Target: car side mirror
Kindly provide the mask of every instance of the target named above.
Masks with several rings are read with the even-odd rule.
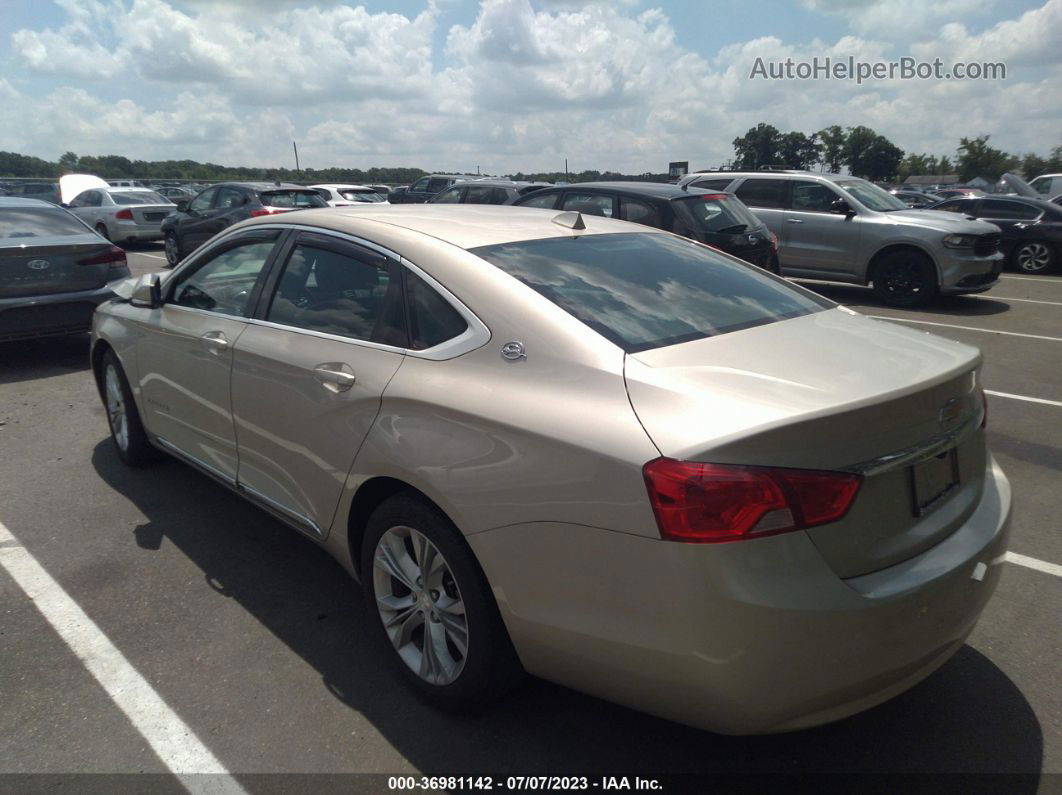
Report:
[[[848,202],[843,199],[835,199],[830,205],[830,212],[836,214],[848,216],[854,216],[855,214]]]
[[[130,299],[130,304],[137,307],[152,309],[162,306],[161,293],[161,280],[157,274],[148,274],[140,277],[135,286]]]
[[[177,202],[177,212],[188,212],[189,208],[189,202],[186,200],[181,200]]]

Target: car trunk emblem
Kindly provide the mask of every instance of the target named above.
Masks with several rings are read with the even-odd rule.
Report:
[[[961,417],[962,411],[962,405],[958,398],[953,398],[946,402],[939,411],[939,421],[943,430],[948,431],[957,426]]]
[[[40,259],[36,259],[28,262],[27,267],[34,270],[44,270],[50,268],[50,262],[46,260]]]

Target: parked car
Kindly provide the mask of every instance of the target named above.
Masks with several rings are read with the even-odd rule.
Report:
[[[326,207],[327,203],[315,190],[297,185],[277,182],[225,182],[208,187],[189,201],[182,201],[177,206],[177,212],[165,219],[162,226],[167,264],[173,268],[180,260],[219,232],[244,219],[310,208]]]
[[[955,187],[949,187],[940,189],[934,192],[943,199],[961,197],[977,197],[986,195],[983,191],[975,188]]]
[[[320,184],[308,186],[319,193],[329,206],[349,206],[361,203],[387,203],[386,198],[370,186],[346,184]]]
[[[523,196],[545,188],[552,187],[552,183],[503,180],[480,179],[474,181],[459,183],[431,197],[428,201],[432,203],[494,204],[496,205],[510,203]]]
[[[170,274],[126,282],[124,301],[97,310],[90,356],[119,458],[136,466],[161,449],[198,468],[317,542],[363,583],[372,632],[411,687],[440,706],[467,710],[499,697],[524,669],[537,676],[664,717],[727,733],[782,731],[832,721],[878,704],[926,678],[962,646],[997,584],[1006,550],[1011,497],[1007,479],[987,451],[977,349],[854,313],[791,283],[689,240],[623,221],[515,207],[395,207],[367,205],[339,213],[329,210],[254,219],[224,231]]]
[[[147,187],[142,181],[131,179],[109,179],[111,180],[106,180],[107,184],[112,187],[143,188]]]
[[[100,236],[71,213],[49,202],[21,197],[0,197],[0,341],[88,332],[96,306],[112,297],[114,285],[129,277],[125,252]]]
[[[84,175],[69,175],[61,178],[60,185],[68,209],[106,239],[117,241],[148,241],[162,239],[161,225],[164,220],[176,211],[175,204],[157,193],[143,188],[113,187],[95,177],[88,178]]]
[[[46,201],[52,204],[59,205],[61,201],[59,185],[54,182],[23,182],[14,184],[9,188],[9,195]]]
[[[195,196],[195,192],[188,188],[177,186],[160,186],[154,189],[157,193],[175,203],[184,200],[189,200]]]
[[[1015,269],[1032,274],[1046,273],[1056,270],[1062,258],[1062,206],[1040,199],[1015,195],[958,198],[950,199],[936,205],[931,209],[957,213],[989,222],[999,227],[1002,233],[1001,249],[1008,263]]]
[[[778,255],[783,275],[871,285],[881,301],[894,306],[914,306],[929,302],[937,295],[984,292],[997,283],[1003,259],[998,250],[1000,231],[994,225],[941,213],[908,208],[898,199],[861,178],[804,171],[747,172],[690,174],[679,183],[691,190],[727,190],[735,193],[778,238]]]
[[[432,174],[421,178],[405,189],[396,189],[390,193],[389,200],[391,204],[408,203],[422,203],[427,201],[436,194],[457,183],[467,181],[470,177],[459,175]]]
[[[673,232],[717,248],[768,270],[777,271],[777,252],[775,238],[763,222],[758,219],[734,195],[721,192],[688,192],[673,184],[641,182],[600,182],[578,184],[539,190],[511,202],[518,206],[565,210],[625,220]]]
[[[924,209],[943,200],[936,194],[918,191],[898,189],[894,189],[887,192],[899,199],[908,207],[914,209]]]

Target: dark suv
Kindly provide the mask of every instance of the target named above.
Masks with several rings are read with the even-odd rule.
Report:
[[[763,222],[756,218],[742,202],[731,194],[719,191],[686,191],[671,184],[632,182],[600,182],[596,183],[581,183],[539,190],[512,201],[513,205],[572,211],[626,220],[670,231],[712,246],[768,270],[777,272],[776,240]]]
[[[433,203],[490,204],[498,205],[510,203],[523,196],[542,189],[552,187],[552,183],[485,179],[459,183],[433,196],[428,202]]]
[[[424,203],[435,195],[459,182],[467,181],[470,177],[459,175],[434,174],[421,178],[407,188],[397,188],[389,193],[388,200],[391,204],[404,203]]]
[[[173,268],[181,259],[219,232],[236,223],[249,218],[301,209],[328,207],[327,203],[315,190],[292,184],[256,182],[227,182],[210,186],[188,201],[179,202],[175,213],[164,219],[161,228],[164,239],[167,264]]]

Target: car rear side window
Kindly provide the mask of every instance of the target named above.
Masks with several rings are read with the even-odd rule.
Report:
[[[557,199],[559,194],[555,192],[536,194],[529,198],[523,199],[519,202],[519,206],[549,209],[554,209],[556,205]]]
[[[627,352],[632,353],[749,328],[816,312],[834,306],[832,302],[800,290],[753,267],[732,260],[693,242],[657,233],[627,233],[525,241],[477,248],[471,251],[519,280]]]
[[[114,191],[108,193],[116,205],[121,205],[169,204],[169,201],[153,191]]]
[[[729,184],[734,180],[729,178],[699,180],[689,185],[687,189],[694,189],[718,191],[725,190]]]
[[[723,232],[736,233],[748,229],[758,228],[761,223],[740,200],[728,193],[695,195],[687,199],[680,200],[675,203],[684,208],[693,216],[696,226],[704,230],[715,233]]]
[[[432,202],[441,204],[450,203],[461,203],[461,193],[463,189],[459,187],[455,187],[446,190],[438,194],[432,198]]]
[[[465,331],[468,324],[460,314],[435,290],[422,279],[411,271],[405,270],[407,303],[409,308],[411,347],[415,350],[421,350],[433,347],[457,336]]]
[[[41,237],[52,237],[90,234],[90,230],[73,215],[61,209],[20,207],[0,208],[0,239],[15,239]]]
[[[606,194],[570,192],[565,195],[562,209],[569,211],[577,211],[583,214],[610,217],[614,217],[614,197]]]
[[[472,185],[467,188],[464,203],[469,204],[492,204],[493,190],[490,186]]]
[[[735,191],[736,195],[749,207],[764,208],[782,208],[784,203],[785,189],[785,181],[776,179],[748,178]]]
[[[931,208],[936,210],[959,213],[969,213],[973,208],[974,202],[969,200],[951,200]]]
[[[407,339],[400,277],[392,274],[396,266],[381,255],[317,235],[304,235],[289,255],[266,316],[268,321],[304,329],[405,348]]]
[[[658,228],[662,228],[660,214],[651,204],[635,199],[623,197],[620,203],[620,217],[624,220]]]

